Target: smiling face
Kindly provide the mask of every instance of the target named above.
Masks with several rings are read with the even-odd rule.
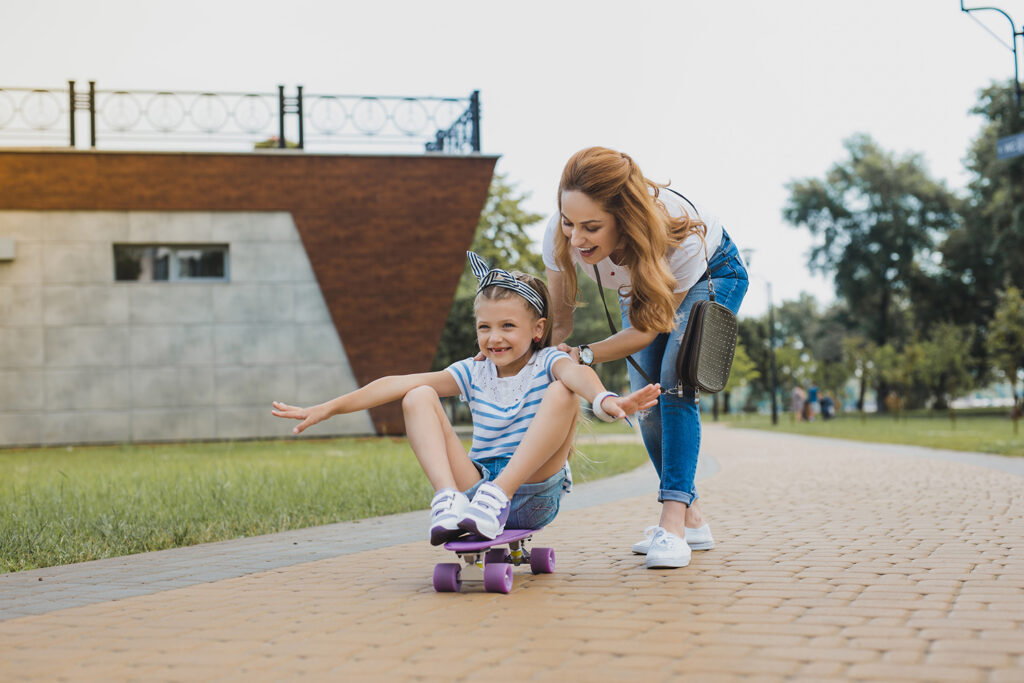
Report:
[[[577,250],[584,262],[592,265],[608,257],[620,247],[620,233],[614,216],[606,211],[596,202],[584,193],[577,190],[567,190],[561,194],[561,230],[568,240],[571,248]]]
[[[514,295],[506,298],[494,299],[476,298],[475,309],[479,350],[496,365],[499,377],[515,376],[526,364],[532,355],[533,338],[543,336],[545,319],[538,317],[535,310],[520,296]]]

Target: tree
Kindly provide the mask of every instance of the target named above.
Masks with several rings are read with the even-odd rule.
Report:
[[[968,186],[969,194],[962,208],[963,220],[948,236],[941,250],[941,274],[931,288],[920,287],[920,322],[928,330],[936,319],[973,327],[977,331],[971,350],[971,370],[977,381],[983,381],[994,364],[988,357],[990,347],[986,342],[988,327],[997,306],[999,292],[1010,286],[1024,289],[1024,270],[1019,266],[1024,252],[1024,157],[997,159],[996,142],[998,138],[1024,131],[1024,110],[1018,110],[1015,103],[1012,83],[993,83],[979,94],[979,101],[971,113],[982,116],[985,121],[979,135],[970,146],[965,163],[973,177]],[[926,315],[925,310],[935,311],[933,315]]]
[[[995,292],[1009,285],[1024,289],[1024,271],[1020,267],[1020,256],[1024,251],[1024,157],[998,159],[996,152],[996,139],[1024,131],[1024,110],[1019,110],[1014,101],[1012,84],[996,83],[983,90],[972,113],[983,116],[987,122],[969,150],[966,165],[974,177],[969,185],[970,195],[965,212],[968,217],[963,227],[943,252],[954,274],[959,275],[966,284],[990,285],[987,291],[975,290],[975,299],[984,299],[991,304],[986,311],[993,312],[995,305]]]
[[[859,335],[844,337],[842,344],[843,355],[859,385],[857,408],[863,418],[866,391],[875,375],[877,369],[875,361],[877,353],[877,348],[874,343]]]
[[[920,379],[934,399],[933,406],[937,408],[948,408],[951,420],[955,423],[955,414],[951,404],[954,399],[973,385],[973,379],[968,366],[973,334],[969,328],[948,323],[941,323],[933,329],[931,338],[921,343],[923,360],[918,370]]]
[[[1024,371],[1024,297],[1017,287],[1008,287],[1001,297],[992,321],[988,342],[991,355],[997,367],[1011,384],[1014,400],[1013,412],[1014,434],[1018,431],[1018,419],[1021,413],[1022,399],[1018,397],[1017,384],[1018,379]]]
[[[727,415],[730,411],[730,394],[737,389],[747,386],[761,375],[754,362],[748,354],[742,342],[738,340],[736,345],[733,362],[728,381],[723,390],[723,408]]]
[[[908,316],[912,286],[921,279],[922,270],[943,236],[959,224],[955,197],[942,183],[931,179],[919,154],[909,154],[899,157],[880,148],[869,136],[859,133],[844,142],[849,157],[831,167],[824,178],[797,180],[786,185],[791,195],[783,212],[787,221],[807,229],[818,240],[809,253],[808,266],[815,272],[834,272],[837,294],[845,300],[854,319],[861,321],[863,334],[879,346],[905,340],[910,334]],[[882,385],[879,393],[887,393]]]
[[[913,154],[897,157],[879,147],[868,135],[854,135],[844,143],[850,158],[834,165],[823,179],[803,179],[787,184],[790,196],[783,213],[788,222],[803,227],[819,239],[810,252],[808,265],[814,272],[835,272],[836,291],[848,304],[853,314],[864,321],[864,333],[879,346],[891,341],[898,330],[897,300],[907,299],[918,256],[934,249],[938,238],[957,225],[954,196],[944,185],[930,177],[920,156]]]

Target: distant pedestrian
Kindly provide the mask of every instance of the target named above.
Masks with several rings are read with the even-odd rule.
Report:
[[[796,384],[793,388],[791,395],[791,411],[794,419],[803,420],[806,398],[806,394],[804,390],[800,385]]]
[[[834,415],[834,400],[830,394],[825,393],[820,401],[821,405],[821,415],[824,420],[830,420]]]
[[[806,410],[809,420],[813,420],[819,413],[819,389],[816,384],[812,383],[807,394],[807,408]]]

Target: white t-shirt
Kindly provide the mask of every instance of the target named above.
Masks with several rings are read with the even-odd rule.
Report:
[[[712,256],[722,241],[723,229],[717,217],[697,205],[699,216],[707,227],[707,234],[704,241],[698,234],[692,234],[677,248],[670,248],[666,255],[669,269],[676,279],[677,285],[674,291],[678,293],[688,291],[701,277],[707,269],[704,246],[706,240],[708,259]],[[617,289],[632,285],[628,268],[614,264],[610,259],[606,258],[597,263],[604,288]],[[546,267],[555,271],[561,271],[555,260],[554,249],[555,232],[561,229],[560,215],[556,212],[549,218],[543,241],[542,256]],[[679,217],[686,213],[691,216],[694,208],[673,192],[666,189],[660,191],[659,196],[671,217]],[[593,266],[585,263],[577,250],[570,249],[573,261],[581,266],[584,274],[594,280]]]

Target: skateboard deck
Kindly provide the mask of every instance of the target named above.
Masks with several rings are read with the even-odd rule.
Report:
[[[526,544],[539,529],[506,529],[493,540],[473,535],[445,543],[444,548],[455,553],[465,563],[440,563],[435,566],[433,580],[434,589],[439,592],[459,592],[464,583],[482,583],[485,590],[489,592],[510,593],[513,583],[513,566],[528,564],[534,574],[553,573],[555,565],[554,549],[548,548],[527,549]],[[498,547],[508,545],[507,549]]]
[[[445,549],[457,552],[468,552],[485,550],[498,545],[502,545],[528,538],[539,531],[535,529],[506,529],[493,540],[478,536],[471,535],[444,544]]]

